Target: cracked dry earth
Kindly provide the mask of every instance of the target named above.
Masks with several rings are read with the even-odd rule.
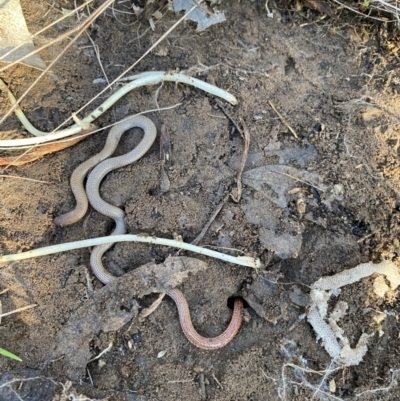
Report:
[[[221,2],[227,20],[199,33],[192,22],[183,22],[136,68],[136,72],[155,70],[189,70],[199,78],[229,91],[239,99],[238,106],[224,105],[234,122],[242,118],[252,137],[242,179],[243,191],[239,203],[229,198],[199,244],[229,253],[233,250],[260,257],[266,267],[260,271],[161,246],[129,243],[117,243],[103,258],[104,265],[119,278],[115,285],[103,286],[90,272],[88,248],[2,265],[0,270],[1,300],[3,313],[33,303],[36,308],[1,319],[0,345],[23,358],[20,363],[0,358],[0,400],[42,400],[90,399],[115,401],[148,400],[297,400],[322,399],[397,400],[400,394],[396,381],[400,350],[398,297],[379,299],[372,294],[372,277],[347,286],[336,299],[350,305],[340,324],[353,346],[364,332],[370,334],[368,351],[359,365],[339,368],[325,379],[318,372],[329,369],[331,362],[307,321],[301,318],[308,305],[309,288],[319,277],[331,275],[368,261],[397,260],[400,250],[399,155],[400,77],[398,48],[383,39],[386,27],[370,24],[362,29],[359,20],[348,13],[343,20],[318,20],[321,15],[309,10],[285,11],[280,3],[273,10],[274,18],[267,18],[263,1]],[[169,182],[162,176],[159,139],[139,162],[108,174],[100,189],[106,201],[125,209],[128,232],[194,241],[220,203],[237,187],[236,179],[244,148],[242,138],[212,97],[190,86],[164,83],[159,91],[155,85],[130,92],[97,121],[102,127],[137,112],[163,107],[180,105],[168,110],[147,114],[159,128],[165,123],[171,138],[171,161],[163,167]],[[74,146],[21,167],[10,167],[3,173],[45,181],[49,184],[1,177],[1,254],[11,254],[45,246],[110,234],[113,222],[92,210],[85,220],[58,231],[52,218],[71,209],[75,202],[68,182],[74,168],[103,147],[107,130],[91,136]],[[92,81],[104,77],[90,40],[84,34],[21,103],[32,124],[44,131],[51,131],[104,87]],[[139,17],[106,11],[87,31],[99,49],[105,73],[111,81],[136,60],[176,21],[179,15],[165,11],[163,2],[155,2]],[[244,323],[234,340],[218,351],[203,351],[191,345],[181,331],[176,306],[168,296],[148,318],[138,319],[138,312],[151,305],[163,287],[153,279],[140,286],[140,269],[152,269],[182,290],[189,303],[195,328],[204,336],[216,336],[224,330],[230,318],[232,297],[241,296],[246,303]],[[72,9],[75,1],[34,2],[21,0],[28,26],[32,33],[59,17],[61,8]],[[0,76],[18,96],[33,82],[39,72],[17,65]],[[1,124],[2,139],[28,136],[14,115]],[[140,130],[132,130],[122,138],[116,154],[124,154],[140,140]],[[55,37],[77,21],[71,19],[52,28],[47,37]],[[148,18],[159,7],[164,13],[154,30],[148,29]],[[62,50],[57,44],[40,54],[47,64]],[[9,107],[6,96],[0,96],[0,108],[4,114]],[[297,138],[278,117],[271,103],[295,132]],[[98,360],[90,360],[112,344]],[[35,46],[45,43],[46,37],[40,36]]]

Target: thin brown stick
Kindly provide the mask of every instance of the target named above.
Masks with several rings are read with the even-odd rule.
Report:
[[[216,99],[216,103],[218,106],[223,112],[229,120],[230,120],[237,130],[244,140],[244,134],[241,128],[240,127],[227,111],[219,99]]]
[[[369,15],[364,14],[354,8],[351,7],[337,0],[333,0],[334,2],[338,4],[342,7],[355,13],[363,17],[364,18],[368,18],[387,23],[391,22],[396,21],[395,19],[391,20],[382,19],[380,18]],[[376,8],[375,6],[374,8]],[[385,11],[387,11],[386,9]]]
[[[281,121],[284,126],[293,134],[295,138],[298,138],[298,136],[294,129],[291,127],[281,114],[280,114],[271,101],[268,100],[268,102]]]
[[[240,120],[243,127],[244,139],[244,150],[242,156],[240,168],[239,168],[237,176],[237,188],[231,192],[231,197],[235,202],[239,202],[241,198],[242,190],[242,175],[248,156],[250,144],[250,134],[248,129],[243,119],[240,116]]]
[[[200,241],[201,241],[211,225],[222,209],[226,203],[228,199],[228,196],[226,196],[211,216],[209,220],[203,228],[199,235],[197,236],[195,240],[190,243],[193,245],[198,245]]]
[[[242,184],[241,179],[242,175],[248,156],[249,149],[250,143],[250,134],[242,118],[240,118],[241,123],[243,127],[243,131],[239,126],[226,110],[222,104],[217,98],[216,102],[218,106],[232,123],[235,127],[242,137],[244,141],[244,150],[242,155],[241,164],[237,176],[237,188],[231,192],[230,196],[235,202],[239,202],[241,197],[242,189]]]

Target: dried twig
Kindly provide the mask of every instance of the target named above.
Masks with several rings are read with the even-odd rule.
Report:
[[[95,50],[96,57],[98,61],[100,67],[107,82],[108,85],[110,83],[107,75],[104,68],[101,60],[99,47],[94,41],[88,33],[86,32],[87,35],[93,46],[94,52]]]
[[[235,127],[241,136],[244,138],[244,135],[241,129],[234,119],[231,116],[227,111],[220,101],[217,99],[216,98],[216,103],[218,106],[226,116],[232,123]]]
[[[96,356],[88,361],[88,363],[90,363],[98,359],[103,355],[108,352],[112,349],[113,344],[111,341],[108,346]]]
[[[309,186],[313,187],[322,192],[325,192],[326,190],[327,189],[323,189],[308,181],[303,180],[299,178],[283,172],[279,171],[269,171],[270,174],[277,173],[275,174],[280,174],[290,178],[296,181],[302,182],[303,183]]]
[[[239,168],[237,176],[237,188],[231,192],[231,197],[235,202],[239,202],[241,198],[242,190],[242,175],[248,156],[249,149],[250,143],[250,134],[248,129],[243,119],[240,116],[240,120],[243,127],[244,141],[244,148],[242,156],[240,168]]]
[[[219,386],[222,391],[223,389],[223,387],[219,380],[217,379],[214,373],[212,373],[212,376],[213,378]]]
[[[337,0],[332,0],[336,3],[342,7],[355,13],[365,18],[368,18],[384,22],[386,23],[395,21],[397,20],[390,20],[388,21],[387,19],[375,17],[370,15],[367,15],[361,12],[356,9],[349,6]],[[382,1],[381,0],[376,3],[382,3]],[[375,8],[379,10],[379,8],[375,7],[373,8]],[[384,10],[387,12],[390,10]],[[399,11],[398,8],[397,11]]]
[[[218,215],[226,203],[228,199],[228,196],[223,199],[223,200],[211,216],[209,220],[195,240],[190,243],[193,245],[198,245],[208,230],[212,223]]]
[[[291,127],[281,114],[280,114],[271,101],[268,100],[269,103],[271,107],[277,115],[281,121],[284,126],[296,137],[294,138],[298,138],[298,136],[294,129]]]
[[[225,109],[221,102],[217,98],[216,102],[218,106],[232,123],[242,137],[244,141],[244,150],[242,155],[241,164],[237,176],[237,188],[231,192],[231,197],[235,202],[239,202],[241,198],[242,188],[242,184],[241,179],[245,164],[247,160],[249,150],[250,142],[250,134],[242,118],[240,118],[241,123],[243,127],[243,131],[240,127],[236,122]]]

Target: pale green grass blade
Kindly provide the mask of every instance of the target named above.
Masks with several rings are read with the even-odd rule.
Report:
[[[14,354],[2,348],[0,348],[0,354],[9,358],[16,360],[20,362],[23,360]]]

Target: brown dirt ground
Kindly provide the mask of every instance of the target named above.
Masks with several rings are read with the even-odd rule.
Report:
[[[318,191],[303,182],[291,180],[286,208],[268,207],[263,195],[245,184],[240,202],[228,201],[200,244],[233,248],[261,257],[267,268],[260,272],[191,254],[186,255],[206,261],[211,268],[189,277],[180,287],[188,299],[195,325],[203,335],[214,336],[223,330],[230,316],[227,300],[236,294],[255,301],[263,314],[246,307],[246,320],[234,340],[220,351],[203,351],[188,343],[181,330],[175,305],[167,297],[152,315],[141,323],[136,319],[117,330],[94,332],[89,344],[92,357],[112,343],[111,352],[71,373],[71,356],[53,355],[62,331],[78,309],[88,304],[91,294],[84,274],[90,263],[88,248],[5,265],[0,269],[1,289],[10,288],[0,298],[4,312],[29,304],[38,304],[37,308],[1,319],[0,345],[22,357],[22,364],[0,357],[0,400],[40,400],[65,399],[65,394],[84,394],[89,399],[126,400],[310,400],[322,376],[299,369],[322,371],[329,367],[330,359],[304,318],[308,286],[318,279],[370,260],[398,259],[400,252],[399,154],[400,90],[399,50],[395,42],[387,42],[385,26],[359,20],[351,15],[316,22],[322,15],[306,9],[283,10],[283,3],[275,8],[273,20],[262,10],[263,1],[222,2],[228,20],[197,34],[193,22],[182,23],[135,71],[200,69],[198,77],[232,92],[240,101],[236,107],[225,105],[233,120],[243,119],[251,134],[250,155],[245,170],[269,164],[284,164],[321,175],[326,191]],[[243,152],[243,140],[209,95],[188,86],[165,83],[157,96],[160,107],[182,103],[178,108],[149,115],[160,129],[162,122],[170,129],[173,159],[167,169],[170,191],[160,194],[160,152],[158,140],[140,162],[109,174],[102,185],[102,195],[109,202],[125,208],[128,231],[171,238],[178,234],[188,243],[198,235],[219,203],[236,185],[237,166]],[[44,180],[49,184],[6,178],[1,180],[1,254],[8,254],[69,241],[107,235],[113,227],[110,221],[93,210],[87,220],[58,231],[51,220],[74,205],[68,179],[76,166],[102,148],[108,131],[91,136],[73,147],[20,168],[10,167],[3,173]],[[400,367],[399,300],[376,300],[371,294],[371,278],[347,287],[339,297],[351,306],[342,326],[354,346],[362,332],[372,333],[368,351],[360,365],[338,369],[328,379],[337,386],[331,393],[325,382],[316,398],[352,400],[362,392],[390,386],[388,390],[360,394],[358,400],[399,400],[400,388],[390,385],[392,372]],[[42,130],[50,131],[104,87],[92,82],[103,75],[88,37],[84,35],[21,104],[32,123]],[[148,29],[147,17],[161,4],[156,2],[139,18],[107,11],[88,31],[100,51],[101,61],[110,80],[129,66],[177,20],[177,15],[166,11],[154,30]],[[120,243],[105,255],[104,264],[119,275],[150,262],[161,263],[176,250],[142,244]],[[97,122],[103,127],[133,113],[155,108],[155,86],[131,91]],[[21,0],[29,28],[32,33],[60,16],[60,8],[73,8],[75,1],[37,1]],[[23,93],[39,72],[17,65],[1,75],[16,95]],[[299,249],[288,257],[279,257],[263,237],[267,229],[279,246],[293,238]],[[13,115],[1,127],[3,139],[27,135]],[[381,325],[383,334],[379,336],[366,307],[388,314]],[[57,24],[36,46],[63,32],[76,21]],[[299,135],[296,139],[279,120],[269,104],[270,100]],[[123,139],[117,152],[124,153],[140,138],[137,132]],[[46,64],[60,52],[60,44],[41,54]],[[305,163],[296,156],[299,149],[316,151]],[[149,306],[157,296],[151,294],[138,300],[140,309]],[[101,291],[102,284],[89,275],[95,292]],[[301,196],[307,208],[303,215],[296,206]],[[63,393],[60,384],[72,378],[72,386]],[[0,109],[7,110],[7,98],[0,96]]]

